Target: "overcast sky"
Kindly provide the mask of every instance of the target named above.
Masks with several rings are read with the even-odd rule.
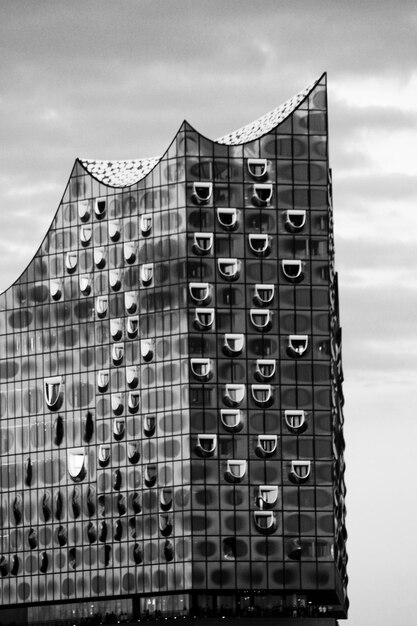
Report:
[[[217,138],[254,119],[285,101],[327,71],[329,84],[331,166],[333,170],[337,268],[339,272],[345,382],[345,397],[349,573],[351,606],[349,626],[412,624],[416,618],[416,451],[417,276],[416,267],[417,197],[417,6],[415,1],[259,0],[0,0],[0,141],[1,145],[0,190],[0,290],[15,280],[36,251],[56,211],[75,158],[126,159],[158,155],[165,150],[184,118],[206,136]]]

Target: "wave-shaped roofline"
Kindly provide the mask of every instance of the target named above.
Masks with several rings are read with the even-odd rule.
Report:
[[[123,188],[132,186],[147,176],[162,159],[163,156],[126,160],[102,160],[78,159],[78,161],[91,176],[101,183],[113,188]],[[267,134],[286,120],[307,98],[320,81],[327,75],[325,71],[316,81],[278,107],[240,128],[215,140],[208,139],[214,143],[226,145],[242,145],[258,139]],[[187,121],[183,123],[191,126]]]

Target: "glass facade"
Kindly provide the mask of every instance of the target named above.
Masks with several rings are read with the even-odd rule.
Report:
[[[0,296],[1,528],[0,582],[2,607],[28,606],[32,624],[46,618],[39,604],[56,620],[57,606],[68,602],[66,616],[91,615],[105,598],[126,617],[294,615],[346,617],[346,576],[341,344],[334,259],[332,199],[327,142],[326,75],[297,99],[250,126],[217,141],[208,140],[184,122],[164,157],[140,163],[136,183],[132,166],[77,161],[52,224],[35,257],[14,285]]]

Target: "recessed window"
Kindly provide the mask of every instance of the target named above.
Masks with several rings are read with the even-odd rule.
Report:
[[[302,356],[306,351],[308,347],[308,335],[290,335],[288,339],[288,344],[287,353],[294,358],[298,358]]]
[[[112,355],[113,363],[116,365],[120,365],[123,359],[124,355],[124,344],[122,343],[112,344]]]
[[[272,456],[276,452],[277,448],[277,435],[258,435],[257,445],[255,450],[257,455],[262,458],[266,458]]]
[[[285,410],[284,413],[285,421],[287,426],[290,431],[295,433],[299,432],[303,432],[307,427],[306,416],[306,412],[303,410]]]
[[[79,276],[79,285],[81,293],[86,296],[90,294],[91,290],[91,280],[89,275],[88,274],[84,274]]]
[[[154,267],[153,263],[148,263],[150,264],[145,264],[141,266],[140,271],[140,275],[142,283],[144,286],[148,286],[151,284],[153,277],[154,271]]]
[[[131,316],[127,318],[126,327],[127,334],[130,339],[132,339],[136,337],[138,333],[139,327],[139,318],[136,314],[136,316]]]
[[[154,464],[150,464],[145,466],[144,477],[145,483],[147,487],[151,487],[155,485],[157,478],[157,466]]]
[[[108,307],[108,297],[106,296],[99,296],[96,298],[95,305],[97,315],[99,318],[103,318],[106,316]]]
[[[237,432],[241,430],[243,426],[241,411],[238,409],[220,409],[220,416],[222,424],[227,431],[232,432]]]
[[[116,441],[119,441],[123,439],[125,432],[125,420],[123,419],[115,419],[113,422],[113,436]]]
[[[160,508],[165,511],[170,510],[172,506],[173,498],[173,496],[172,489],[167,488],[169,489],[162,489],[160,492]]]
[[[207,358],[191,358],[190,363],[191,371],[195,378],[203,381],[207,381],[211,378],[213,374],[212,367],[212,361]]]
[[[275,375],[276,367],[276,359],[257,359],[256,364],[255,376],[258,380],[262,381],[267,380],[271,378]]]
[[[267,331],[271,328],[272,322],[272,312],[268,309],[250,309],[250,318],[253,325],[258,331],[263,332]]]
[[[63,381],[62,376],[58,376],[54,377],[44,378],[44,394],[45,400],[47,405],[50,410],[57,410],[62,405],[63,397]]]
[[[128,395],[128,409],[130,413],[135,413],[139,410],[140,406],[140,396],[139,391],[130,391]]]
[[[130,463],[134,464],[138,462],[140,458],[139,444],[136,442],[128,442],[127,446],[128,458]]]
[[[155,415],[151,415],[147,414],[149,415],[144,415],[143,420],[143,427],[144,433],[146,437],[151,437],[155,434],[156,424],[156,417]]]
[[[118,241],[120,237],[120,224],[119,220],[113,220],[108,223],[108,231],[110,239],[114,242]]]
[[[147,236],[149,235],[152,229],[152,214],[144,214],[140,216],[140,227],[142,235],[146,237]]]
[[[107,201],[106,198],[96,198],[95,200],[94,207],[94,211],[98,219],[102,219],[104,216],[106,212]]]
[[[60,300],[60,299],[62,295],[62,285],[60,280],[56,279],[52,279],[51,281],[50,279],[50,292],[52,299],[56,301]]]
[[[110,332],[113,340],[118,341],[122,338],[123,331],[122,320],[119,318],[114,318],[110,320]]]
[[[289,540],[286,545],[286,552],[288,557],[293,560],[297,560],[297,561],[301,559],[302,551],[302,546],[300,540],[296,538],[292,538],[294,539]]]
[[[266,176],[268,168],[268,162],[266,159],[262,159],[248,158],[247,163],[248,171],[253,178],[262,179]]]
[[[81,482],[86,477],[87,471],[88,461],[88,457],[85,448],[81,447],[82,448],[75,448],[67,450],[67,463],[68,473],[71,479],[75,482]]]
[[[198,330],[205,331],[203,330],[208,330],[213,326],[214,320],[214,308],[196,308],[194,318],[194,327]]]
[[[260,485],[258,488],[257,506],[261,509],[269,509],[273,507],[277,503],[278,497],[278,485]]]
[[[126,311],[130,314],[132,314],[136,312],[137,306],[137,301],[136,292],[132,291],[128,292],[125,292],[124,296],[125,306]]]
[[[166,537],[166,536],[170,536],[172,533],[173,527],[172,522],[171,515],[161,514],[163,515],[159,515],[159,528],[162,535]]]
[[[256,305],[260,306],[264,306],[269,304],[273,301],[275,292],[275,288],[273,284],[255,284],[255,291],[253,300]]]
[[[236,538],[234,537],[228,537],[224,539],[223,540],[223,558],[229,561],[234,561],[236,558]]]
[[[109,464],[111,456],[111,449],[110,445],[100,445],[98,451],[98,458],[99,464],[101,467],[105,467]]]
[[[172,542],[167,539],[166,540],[164,546],[163,553],[166,561],[169,562],[173,560],[174,558],[174,546]]]
[[[97,384],[99,391],[103,393],[107,390],[109,382],[109,371],[107,370],[99,370],[97,374]]]
[[[217,218],[219,223],[223,229],[228,231],[235,230],[238,226],[238,212],[236,208],[217,208]]]
[[[289,477],[292,482],[298,483],[305,482],[308,478],[310,474],[311,469],[311,465],[310,461],[298,460],[292,460],[291,463]]]
[[[242,384],[226,384],[224,390],[223,401],[229,406],[233,407],[237,406],[242,403],[245,397],[245,386]]]
[[[274,532],[276,529],[276,519],[273,511],[254,511],[254,522],[257,530],[262,533],[267,534]]]
[[[130,242],[126,242],[125,244],[124,242],[123,250],[124,256],[126,263],[130,264],[134,263],[134,262],[136,258],[136,247],[134,243]]]
[[[193,182],[193,200],[198,204],[204,204],[208,203],[212,196],[212,192],[213,186],[211,182]]]
[[[286,228],[289,232],[294,232],[302,230],[306,222],[306,210],[288,210],[285,214],[286,220],[285,224]]]
[[[92,229],[91,225],[82,225],[80,228],[80,241],[83,246],[88,246],[91,240],[92,233]]]
[[[260,406],[269,406],[272,404],[273,400],[272,386],[268,385],[252,384],[251,389],[253,400]]]
[[[104,268],[105,264],[105,248],[103,247],[96,247],[93,254],[94,258],[94,262],[97,268],[101,269]]]
[[[220,258],[217,263],[219,272],[222,277],[226,280],[231,281],[237,280],[240,275],[240,261],[235,258]]]
[[[283,274],[288,281],[293,282],[299,282],[303,279],[304,275],[303,270],[303,262],[300,260],[282,260],[281,265]]]
[[[193,300],[198,304],[203,305],[208,304],[211,300],[212,286],[208,283],[201,283],[193,282],[189,284],[189,292]]]
[[[213,246],[213,233],[207,233],[195,232],[194,235],[194,240],[192,248],[194,253],[201,256],[209,254]]]
[[[250,233],[248,237],[249,241],[249,245],[253,253],[257,256],[262,257],[266,256],[270,253],[271,249],[271,244],[272,238],[267,234],[254,234]]]
[[[253,184],[253,192],[252,199],[253,203],[259,206],[265,206],[269,204],[272,198],[272,184],[266,183],[265,184],[261,183]]]
[[[210,434],[199,434],[197,437],[196,453],[202,457],[209,457],[214,455],[217,445],[217,436]]]
[[[114,414],[119,415],[123,412],[123,405],[122,398],[121,394],[112,394],[111,397],[111,402],[112,410]]]
[[[127,384],[130,388],[134,388],[137,386],[138,382],[138,370],[137,366],[128,366],[130,367],[126,367],[126,380]]]
[[[242,481],[245,476],[247,468],[247,460],[227,460],[226,472],[225,477],[228,482],[236,483]]]
[[[121,271],[118,269],[113,269],[115,270],[110,270],[109,275],[109,282],[110,286],[113,291],[119,291],[121,286]]]
[[[235,356],[239,355],[243,351],[244,345],[244,335],[242,334],[226,333],[224,339],[223,352],[228,356]]]
[[[78,204],[78,214],[81,221],[88,221],[88,220],[90,216],[90,209],[89,202],[87,201],[79,201]]]
[[[75,252],[67,252],[65,264],[67,269],[68,273],[73,273],[76,269],[78,260],[77,253]]]
[[[152,339],[144,339],[140,341],[141,354],[144,361],[148,362],[152,360],[154,355],[154,340]]]

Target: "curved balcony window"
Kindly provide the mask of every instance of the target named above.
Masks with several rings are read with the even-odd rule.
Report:
[[[236,483],[242,481],[245,476],[247,468],[247,460],[228,460],[227,464],[225,477],[228,482]]]
[[[117,269],[118,270],[110,270],[109,275],[109,282],[110,286],[113,291],[119,291],[121,286],[121,271]]]
[[[89,274],[79,275],[79,285],[81,293],[86,296],[90,294],[91,290],[91,280]]]
[[[136,258],[136,247],[134,243],[130,242],[125,242],[123,248],[124,258],[126,262],[126,263],[131,264],[135,262]]]
[[[273,507],[277,503],[279,490],[277,485],[260,485],[258,488],[258,495],[256,501],[257,506],[261,509],[269,509]]]
[[[129,388],[136,388],[138,383],[138,370],[137,366],[130,366],[126,368],[126,381]]]
[[[163,551],[164,557],[168,563],[174,559],[174,546],[172,542],[167,539],[165,542]]]
[[[108,307],[108,297],[106,296],[98,296],[95,301],[95,306],[97,315],[99,318],[103,318],[106,316]]]
[[[254,511],[254,521],[256,529],[260,532],[266,534],[273,533],[276,529],[276,519],[273,511]]]
[[[31,550],[35,549],[38,545],[38,538],[36,530],[32,528],[30,528],[28,535],[28,543]]]
[[[167,489],[162,489],[160,492],[160,508],[165,511],[171,510],[172,506],[173,498],[173,494],[172,489],[166,488]]]
[[[103,197],[101,198],[96,198],[95,200],[94,207],[94,211],[97,218],[98,219],[102,219],[104,216],[106,212],[107,199]]]
[[[264,407],[272,405],[273,399],[272,386],[270,385],[252,384],[251,387],[252,396],[254,401],[258,406],[262,406]]]
[[[200,204],[204,204],[208,203],[212,196],[213,186],[211,182],[193,182],[193,192],[192,196],[195,203]]]
[[[5,557],[3,555],[0,559],[0,574],[3,578],[4,577],[8,576],[9,572],[9,564]]]
[[[137,336],[139,328],[139,318],[136,314],[136,316],[131,316],[127,318],[126,327],[127,334],[130,339],[134,339]]]
[[[152,360],[154,355],[154,340],[152,339],[143,339],[140,343],[141,353],[142,357],[146,363]]]
[[[146,237],[147,236],[151,233],[152,227],[152,214],[144,214],[140,216],[140,228],[142,235]]]
[[[66,256],[65,265],[68,272],[69,273],[73,273],[76,269],[77,267],[78,257],[76,252],[67,252]]]
[[[254,178],[258,179],[262,179],[267,176],[268,166],[268,162],[266,159],[262,159],[248,158],[247,161],[247,167],[250,175]]]
[[[245,397],[245,385],[241,384],[226,384],[224,390],[223,400],[225,404],[231,407],[236,407],[240,405],[243,401]]]
[[[11,566],[11,570],[10,570],[12,575],[15,576],[18,574],[20,565],[19,559],[17,555],[14,555],[12,559]]]
[[[239,222],[238,221],[238,210],[235,208],[226,208],[220,207],[222,208],[217,208],[217,218],[220,225],[224,230],[230,231],[235,230],[238,226]]]
[[[154,464],[149,464],[145,466],[144,477],[145,483],[147,487],[151,487],[155,485],[157,478],[157,466]]]
[[[135,413],[139,410],[140,406],[140,396],[139,391],[130,391],[128,395],[128,409],[131,414]]]
[[[67,534],[67,530],[64,526],[60,525],[59,525],[57,529],[57,533],[56,535],[58,542],[59,546],[62,547],[66,545],[68,539]],[[57,519],[61,519],[59,518],[57,517]]]
[[[30,487],[32,482],[33,474],[33,465],[31,460],[30,457],[26,460],[25,465],[25,482],[26,486]]]
[[[224,339],[223,352],[228,356],[235,356],[239,355],[243,351],[244,345],[244,335],[240,333],[238,334],[230,333],[226,333]]]
[[[258,331],[262,332],[266,332],[271,328],[272,322],[272,312],[268,309],[250,309],[250,319],[253,325]]]
[[[294,538],[290,540],[289,540],[286,545],[286,551],[287,555],[290,559],[299,561],[301,559],[302,553],[302,547],[301,543],[299,539]]]
[[[306,412],[303,410],[284,410],[284,416],[286,424],[290,432],[296,433],[300,433],[304,431],[307,427],[306,416]]]
[[[55,445],[59,446],[62,442],[64,437],[64,424],[63,419],[61,415],[58,415],[55,421],[54,428],[54,441]]]
[[[292,482],[299,483],[305,482],[308,478],[310,474],[311,469],[311,465],[310,461],[298,460],[292,460],[290,470],[289,477]]]
[[[303,267],[304,263],[300,260],[282,260],[281,265],[283,274],[287,280],[294,283],[299,282],[304,278]]]
[[[80,228],[80,241],[81,243],[84,247],[88,246],[91,240],[92,233],[92,229],[91,225],[82,225]]]
[[[111,449],[110,445],[104,445],[104,444],[99,446],[98,453],[98,460],[99,464],[101,467],[105,467],[109,465],[111,456]]]
[[[108,389],[109,379],[109,371],[107,370],[99,370],[97,373],[97,386],[99,391],[103,393],[104,392]]]
[[[41,506],[44,519],[45,522],[48,522],[50,519],[52,514],[51,505],[51,496],[49,492],[47,492],[43,495],[42,499]],[[15,521],[16,519],[16,514],[15,512],[16,498],[13,506],[13,510],[15,517]],[[21,517],[20,515],[20,520],[15,522],[20,524]]]
[[[91,486],[88,488],[86,501],[87,507],[88,516],[92,518],[95,514],[96,510],[96,493],[94,487]]]
[[[142,563],[143,561],[143,551],[141,546],[137,543],[135,543],[133,549],[133,559],[135,564],[138,565]]]
[[[214,314],[215,310],[212,308],[196,308],[194,318],[194,327],[198,330],[204,331],[209,329],[213,326],[214,320]]]
[[[287,210],[285,214],[286,220],[285,224],[286,228],[289,232],[294,232],[302,230],[306,222],[306,210]]]
[[[213,245],[213,233],[207,233],[195,232],[194,235],[194,240],[193,244],[192,249],[194,253],[201,256],[209,254],[212,249]]]
[[[108,529],[107,524],[105,521],[101,521],[99,524],[98,537],[100,542],[105,542],[107,538],[108,533]]]
[[[156,426],[156,416],[154,415],[145,415],[143,418],[143,425],[144,433],[146,437],[151,437],[155,434]]]
[[[105,264],[105,248],[103,247],[95,247],[94,250],[93,254],[94,258],[94,262],[97,268],[102,269],[104,268]]]
[[[153,278],[154,272],[154,267],[153,263],[149,263],[141,266],[140,271],[140,275],[142,283],[145,286],[149,286],[151,283]]]
[[[112,394],[111,397],[111,402],[112,410],[114,414],[119,415],[123,412],[123,408],[122,395],[120,394]]]
[[[112,359],[114,364],[116,365],[120,365],[123,360],[124,354],[124,344],[122,343],[112,344]]]
[[[87,537],[90,544],[95,543],[97,540],[97,532],[95,524],[93,522],[89,522],[87,529]]]
[[[135,313],[137,308],[137,303],[136,292],[132,291],[128,292],[125,292],[124,297],[125,308],[128,313],[131,314]]]
[[[267,256],[271,250],[271,243],[272,239],[269,235],[265,234],[249,234],[248,238],[250,247],[252,251],[256,256],[261,257]]]
[[[218,262],[218,270],[220,275],[226,280],[230,281],[234,281],[238,279],[240,275],[240,261],[235,258],[219,258],[217,264]]]
[[[290,356],[294,358],[298,358],[302,356],[306,351],[308,347],[308,335],[290,335],[288,339],[288,343],[287,352]]]
[[[257,359],[256,364],[255,376],[257,380],[263,381],[271,378],[275,375],[276,369],[276,359]]]
[[[12,508],[14,520],[15,524],[18,525],[22,522],[22,514],[23,502],[21,494],[17,494],[13,502]],[[42,506],[44,514],[45,521],[48,521],[50,517],[50,511],[47,505],[50,499],[50,493],[44,495],[42,502]]]
[[[86,477],[88,464],[88,457],[85,448],[81,447],[82,448],[75,448],[67,450],[67,465],[68,473],[71,479],[75,482],[81,482]]]
[[[50,294],[53,300],[57,301],[61,299],[62,293],[62,285],[61,281],[56,279],[52,279],[51,281],[50,279]]]
[[[113,220],[108,223],[108,231],[110,239],[114,242],[118,241],[120,237],[120,224],[119,220]]]
[[[238,409],[220,409],[220,416],[222,424],[227,431],[232,432],[237,432],[241,430],[243,426],[241,411]]]
[[[140,460],[140,452],[139,443],[135,442],[128,442],[127,446],[127,450],[128,458],[130,463],[135,464]]]
[[[63,398],[63,381],[62,376],[54,376],[56,377],[44,378],[44,394],[45,400],[47,405],[50,410],[55,410],[59,409],[62,404]]]
[[[278,440],[276,435],[258,435],[256,450],[255,450],[257,455],[262,458],[266,458],[271,456],[277,451]]]
[[[120,520],[116,520],[114,524],[114,540],[119,541],[122,539],[123,531],[123,526]]]
[[[163,514],[159,516],[159,528],[162,535],[166,537],[171,535],[172,533],[173,527],[172,522],[171,515]]]
[[[264,206],[268,205],[272,198],[272,184],[268,183],[257,183],[253,185],[253,192],[252,199],[253,203],[259,206]]]
[[[259,306],[264,306],[269,304],[273,301],[275,293],[275,288],[273,284],[255,284],[255,291],[253,299],[254,303]]]
[[[80,516],[81,512],[81,505],[80,503],[81,495],[78,487],[75,487],[72,493],[71,502],[72,510],[74,518],[76,519]]]
[[[113,422],[113,436],[116,441],[119,441],[123,439],[125,434],[125,420],[121,419],[115,419]]]
[[[113,340],[118,341],[122,338],[123,330],[122,324],[122,320],[119,318],[114,318],[110,320],[110,332]]]
[[[223,551],[223,555],[224,559],[230,561],[234,561],[236,558],[236,538],[234,537],[228,537],[224,539],[223,540],[222,545]]]
[[[208,283],[201,283],[193,282],[189,284],[189,292],[191,297],[197,304],[202,305],[210,304],[212,291],[212,286]]]
[[[204,457],[209,457],[214,455],[217,445],[217,435],[209,434],[199,434],[197,437],[197,442],[195,451],[199,456]]]
[[[90,209],[89,202],[87,201],[79,201],[78,204],[78,211],[79,219],[84,222],[89,220],[90,215]]]
[[[190,361],[190,365],[191,371],[195,378],[202,381],[208,381],[213,376],[212,365],[212,361],[207,358],[191,358]]]

